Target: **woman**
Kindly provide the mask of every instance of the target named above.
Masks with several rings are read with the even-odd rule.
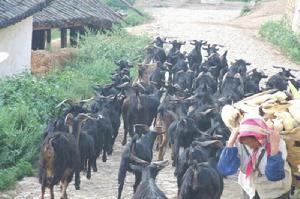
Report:
[[[275,121],[273,130],[269,128],[260,116],[247,116],[241,123],[239,129],[234,129],[227,143],[227,145],[222,152],[218,165],[218,169],[220,173],[226,176],[235,174],[240,169],[238,181],[243,190],[243,199],[290,199],[291,177],[291,170],[286,160],[287,154],[285,142],[280,137],[279,132],[282,126],[280,123]]]

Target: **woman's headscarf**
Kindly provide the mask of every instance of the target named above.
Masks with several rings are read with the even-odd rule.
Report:
[[[268,155],[270,154],[270,145],[268,141],[268,136],[272,131],[272,129],[268,127],[262,117],[258,116],[253,116],[247,115],[241,122],[239,129],[239,134],[238,139],[240,142],[240,138],[244,137],[248,137],[250,136],[255,137],[257,141],[261,144],[261,146],[265,147]],[[246,177],[250,176],[253,170],[253,168],[256,163],[257,159],[257,155],[258,149],[254,150],[252,154],[250,154],[249,160],[247,164],[246,171]]]

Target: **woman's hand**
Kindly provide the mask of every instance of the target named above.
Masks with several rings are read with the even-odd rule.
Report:
[[[273,156],[278,154],[279,150],[280,136],[280,132],[281,132],[283,128],[282,121],[278,120],[274,120],[274,128],[273,126],[274,131],[270,134],[270,138],[271,154],[269,155]]]
[[[236,141],[239,134],[239,128],[233,128],[235,129],[231,129],[231,134],[227,142],[227,147],[234,147]]]

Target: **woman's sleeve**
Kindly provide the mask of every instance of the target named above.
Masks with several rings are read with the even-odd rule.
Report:
[[[240,160],[238,157],[238,151],[237,147],[226,147],[222,150],[221,154],[217,167],[218,171],[223,175],[226,176],[235,174],[240,166]]]
[[[266,176],[269,181],[278,181],[283,179],[284,177],[285,179],[285,173],[284,166],[285,162],[282,156],[282,152],[279,152],[277,155],[271,156],[268,157],[267,162],[265,173]]]

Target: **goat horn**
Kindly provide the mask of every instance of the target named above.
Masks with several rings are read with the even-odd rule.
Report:
[[[87,114],[84,113],[80,113],[75,117],[81,120],[82,120],[89,118],[93,118]]]
[[[52,146],[52,141],[56,138],[54,137],[53,137],[49,139],[48,143]]]
[[[149,165],[150,163],[137,157],[132,153],[130,153],[130,160],[135,162],[139,164]]]
[[[64,100],[58,104],[55,108],[60,108],[63,104],[68,103],[70,105],[72,105],[74,103],[73,100],[69,99],[66,99]]]
[[[95,99],[95,97],[91,97],[91,98],[79,101],[79,102],[86,103],[87,103]]]
[[[215,110],[215,108],[211,108],[206,110],[200,113],[204,114],[202,115],[205,115],[209,113],[214,110]]]
[[[169,161],[167,160],[163,160],[165,161],[160,161],[152,162],[153,165],[160,167],[164,167],[168,165],[169,163]]]

